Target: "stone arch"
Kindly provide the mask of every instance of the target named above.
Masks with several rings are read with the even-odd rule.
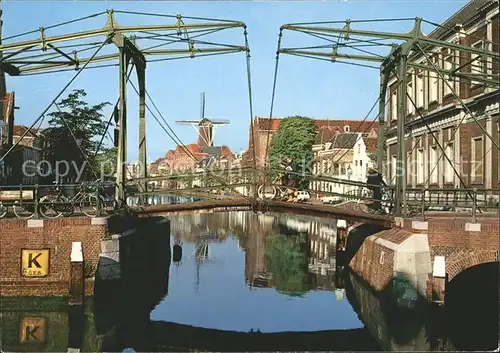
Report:
[[[446,271],[448,275],[448,280],[450,281],[456,276],[463,271],[469,268],[486,263],[499,261],[499,252],[495,251],[477,250],[472,250],[468,255],[460,257],[451,262],[446,264]]]
[[[444,335],[450,339],[456,351],[492,351],[498,347],[499,321],[498,317],[499,299],[498,287],[499,277],[499,263],[494,261],[480,263],[474,266],[469,267],[459,273],[446,285],[446,297],[443,311],[441,312],[442,326],[445,330]]]

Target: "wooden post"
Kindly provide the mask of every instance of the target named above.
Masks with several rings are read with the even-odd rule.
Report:
[[[69,292],[69,297],[68,301],[69,305],[83,305],[84,299],[84,287],[85,283],[84,274],[84,262],[82,246],[82,242],[73,242],[72,245],[71,258],[70,269]]]

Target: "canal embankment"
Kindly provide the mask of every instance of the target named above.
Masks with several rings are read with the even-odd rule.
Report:
[[[498,219],[488,218],[478,219],[474,222],[464,217],[446,217],[440,216],[422,220],[395,218],[395,228],[389,229],[362,223],[353,224],[348,230],[348,237],[346,249],[346,263],[353,272],[368,282],[371,287],[380,292],[385,291],[390,287],[395,302],[402,306],[414,307],[419,299],[430,300],[443,305],[448,283],[461,272],[473,267],[497,261],[500,248],[500,232]]]

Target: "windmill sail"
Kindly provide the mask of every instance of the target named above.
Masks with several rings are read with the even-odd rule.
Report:
[[[200,121],[202,121],[205,117],[205,92],[202,92],[201,94],[201,98],[200,115]]]

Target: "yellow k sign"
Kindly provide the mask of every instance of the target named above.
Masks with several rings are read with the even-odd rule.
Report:
[[[22,249],[22,275],[29,277],[43,277],[49,275],[49,250],[47,249],[38,250],[30,249]]]

